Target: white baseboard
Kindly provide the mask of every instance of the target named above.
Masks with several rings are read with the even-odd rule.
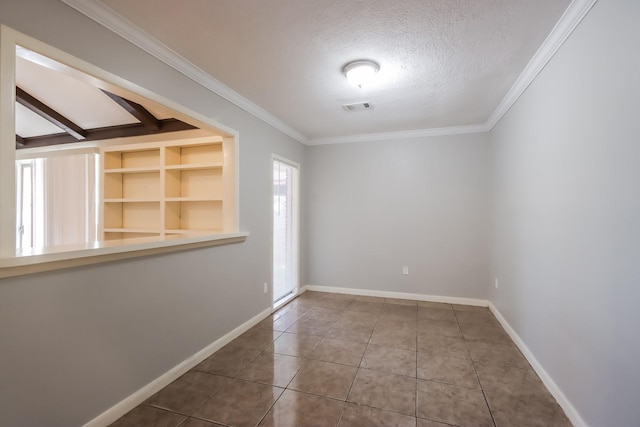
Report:
[[[523,341],[494,305],[487,300],[469,298],[438,296],[408,293],[310,285],[301,286],[297,294],[300,295],[307,291],[314,291],[355,295],[405,299],[423,301],[488,307],[523,354],[575,427],[589,427],[566,396],[538,361]],[[109,425],[140,404],[227,344],[271,314],[273,308],[269,307],[206,347],[182,362],[87,423],[82,427],[101,427]]]
[[[489,300],[456,297],[438,296],[419,294],[385,291],[369,290],[350,288],[310,285],[309,284],[301,288],[305,290],[334,293],[340,293],[352,295],[368,296],[403,299],[422,301],[435,302],[454,304],[478,306],[485,307],[489,306]]]
[[[214,342],[188,358],[140,389],[124,399],[84,425],[83,427],[99,427],[108,426],[137,406],[194,367],[221,348],[271,314],[272,309],[269,307]]]
[[[561,407],[569,419],[575,427],[588,427],[588,425],[582,418],[577,410],[547,372],[538,361],[523,341],[494,305],[489,300],[427,295],[407,293],[346,288],[326,286],[307,285],[300,288],[300,294],[308,290],[314,291],[378,297],[395,298],[424,301],[489,307],[492,312],[508,334],[521,351],[532,367]]]
[[[273,312],[277,311],[280,308],[289,303],[289,302],[297,297],[306,291],[307,286],[302,286],[297,289],[295,293],[279,301],[273,305]]]
[[[536,358],[531,351],[520,337],[502,315],[495,305],[490,302],[489,307],[491,311],[520,350],[550,392],[564,411],[566,415],[572,423],[574,427],[588,427],[588,425],[582,418],[577,410]]]

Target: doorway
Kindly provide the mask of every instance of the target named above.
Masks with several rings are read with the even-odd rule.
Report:
[[[299,285],[299,165],[290,161],[274,155],[272,160],[273,180],[272,196],[273,204],[273,234],[272,297],[274,308],[283,305],[296,295]]]

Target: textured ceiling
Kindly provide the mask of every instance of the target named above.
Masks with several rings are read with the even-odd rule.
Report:
[[[325,138],[353,135],[473,125],[485,123],[541,45],[569,4],[569,0],[299,0],[101,0],[104,4],[183,57],[308,138]],[[350,86],[340,71],[347,62],[361,58],[373,59],[381,65],[376,83],[363,89]],[[345,112],[341,104],[369,100],[375,107],[371,111]]]

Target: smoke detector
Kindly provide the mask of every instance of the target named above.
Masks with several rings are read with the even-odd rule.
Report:
[[[347,111],[360,111],[371,110],[373,109],[373,105],[369,102],[362,102],[358,103],[346,104],[342,105],[342,108]]]

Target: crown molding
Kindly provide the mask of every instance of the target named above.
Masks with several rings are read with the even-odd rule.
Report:
[[[451,127],[435,128],[412,130],[377,133],[352,135],[346,136],[319,138],[309,139],[306,144],[309,145],[320,145],[380,141],[396,139],[405,139],[425,137],[475,133],[482,133],[490,130],[485,123],[477,125],[457,126]]]
[[[571,34],[598,0],[573,0],[509,91],[484,124],[365,134],[310,139],[244,97],[139,28],[122,16],[98,1],[84,0],[60,0],[63,2],[117,34],[206,88],[296,140],[307,145],[317,145],[377,141],[472,133],[481,133],[491,131],[529,86]]]
[[[155,57],[199,84],[251,114],[294,139],[302,143],[306,143],[307,137],[297,131],[215,78],[144,31],[122,16],[99,1],[75,0],[61,0],[61,1]]]
[[[556,24],[545,40],[525,68],[509,91],[488,119],[486,123],[489,131],[498,123],[525,91],[547,64],[595,4],[598,0],[573,0]]]

